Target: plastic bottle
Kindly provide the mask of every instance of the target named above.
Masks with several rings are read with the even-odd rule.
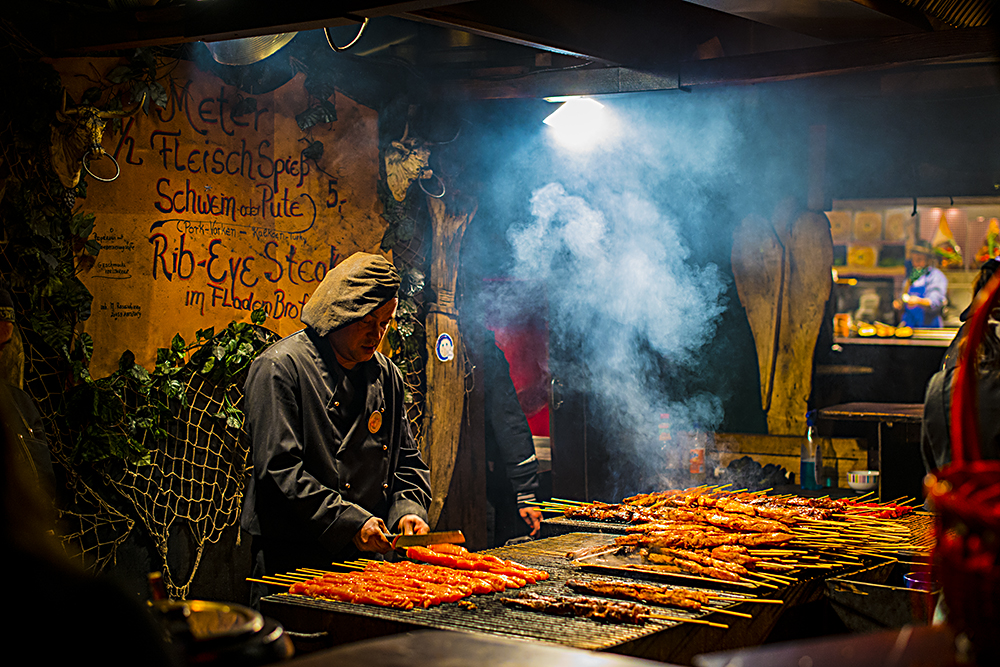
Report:
[[[814,439],[815,435],[815,411],[809,411],[807,415],[807,428],[806,441],[801,445],[800,462],[800,487],[804,490],[817,490],[823,487],[818,480],[818,472],[822,470],[821,453]]]
[[[706,445],[707,435],[702,430],[700,426],[695,425],[695,429],[692,435],[690,449],[689,470],[691,483],[698,486],[706,481]]]

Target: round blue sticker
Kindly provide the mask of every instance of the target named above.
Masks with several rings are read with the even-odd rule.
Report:
[[[454,342],[448,333],[443,333],[438,336],[435,347],[435,352],[439,361],[444,362],[451,361],[454,357]]]

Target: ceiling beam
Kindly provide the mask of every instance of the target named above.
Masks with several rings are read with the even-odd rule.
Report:
[[[42,43],[38,45],[53,55],[66,55],[202,41],[207,42],[341,26],[361,22],[365,18],[374,18],[433,8],[455,3],[460,0],[416,0],[393,2],[382,0],[347,0],[323,2],[304,0],[216,0],[210,2],[197,2],[190,0],[184,4],[131,11],[68,13],[66,5],[50,5],[48,20],[37,34]]]
[[[785,48],[823,43],[738,17],[678,0],[629,0],[618,2],[603,0],[477,0],[470,2],[407,12],[404,17],[551,52],[576,56],[648,71],[671,70],[671,63],[690,57],[701,43],[717,37],[726,46],[727,52],[745,52],[751,42],[771,48]]]
[[[748,84],[859,72],[883,70],[904,66],[989,60],[996,61],[998,57],[997,33],[993,28],[954,29],[857,42],[845,43],[792,51],[698,61],[683,64],[679,80],[683,87],[713,85]]]
[[[466,80],[440,83],[437,89],[439,97],[454,99],[538,98],[567,95],[597,95],[658,90],[690,89],[701,86],[739,85],[783,81],[813,77],[886,70],[908,66],[952,63],[997,62],[1000,58],[996,32],[991,28],[972,28],[890,38],[769,53],[678,63],[672,71],[651,74],[620,67],[575,69],[526,75],[506,80]]]

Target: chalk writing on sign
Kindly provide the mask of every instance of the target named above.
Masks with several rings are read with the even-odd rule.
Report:
[[[142,315],[142,308],[141,304],[129,303],[123,303],[116,301],[111,301],[101,304],[100,309],[108,312],[112,320],[129,319],[139,319]]]

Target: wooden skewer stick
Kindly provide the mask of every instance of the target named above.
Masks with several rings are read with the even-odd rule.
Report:
[[[610,553],[613,553],[623,548],[617,545],[613,545],[607,549],[594,553],[587,554],[578,558],[572,559],[571,563],[577,563],[584,560],[598,556],[606,555]]]
[[[273,586],[281,586],[285,588],[290,588],[291,584],[283,582],[271,581],[249,577],[248,576],[245,580],[249,582],[261,583]]]
[[[710,598],[722,600],[729,602],[741,602],[775,604],[784,604],[784,601],[780,599],[756,598],[746,598],[716,594],[710,594]]]
[[[325,570],[309,568],[297,568],[296,572],[312,573],[319,576],[328,574],[335,575],[341,575],[347,573],[341,573]]]
[[[293,583],[299,583],[309,581],[312,577],[304,576],[300,578],[283,575],[263,575],[265,578],[270,579],[289,585]]]
[[[587,502],[576,501],[554,497],[550,499],[561,504],[574,505],[587,505],[592,504]]]
[[[722,609],[706,606],[701,608],[704,610],[709,610],[714,613],[725,614],[745,618],[753,618],[750,614],[746,613],[733,611],[726,609]]]
[[[658,614],[649,614],[642,617],[643,618],[681,622],[701,624],[724,629],[729,629],[728,625],[707,621],[699,619],[695,619]]]

